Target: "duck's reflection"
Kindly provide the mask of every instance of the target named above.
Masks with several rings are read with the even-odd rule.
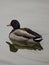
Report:
[[[27,45],[21,46],[17,44],[11,44],[11,43],[6,41],[6,42],[9,46],[10,51],[13,52],[17,52],[19,48],[20,49],[24,49],[35,50],[35,51],[38,50],[40,51],[44,49],[43,48],[40,43],[33,42],[29,42]]]

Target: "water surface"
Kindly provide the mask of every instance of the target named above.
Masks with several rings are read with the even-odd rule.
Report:
[[[4,0],[0,0],[0,64],[2,65],[6,64],[4,65],[49,65],[49,29],[48,31],[49,25],[49,0],[6,0],[2,1]],[[8,46],[5,42],[8,40],[9,41],[8,35],[9,33],[12,29],[13,28],[7,28],[6,25],[9,24],[12,19],[18,19],[16,20],[20,21],[21,27],[27,27],[39,33],[43,36],[43,41],[41,42],[41,46],[42,45],[44,49],[42,51],[26,50],[27,49],[23,50],[23,49],[18,51],[17,53],[13,53],[9,51],[9,47]]]

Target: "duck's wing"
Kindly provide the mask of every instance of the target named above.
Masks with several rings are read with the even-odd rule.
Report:
[[[22,28],[22,30],[28,31],[26,32],[34,36],[33,39],[34,41],[39,42],[43,40],[41,35],[35,32],[28,28]]]
[[[35,32],[28,28],[21,28],[21,30],[23,30],[29,33],[30,34],[34,35],[36,37],[43,37],[41,35]]]
[[[32,39],[36,36],[34,35],[29,32],[27,32],[31,30],[29,30],[27,31],[25,28],[21,28],[21,29],[16,30],[12,33],[15,34],[17,36],[23,37],[28,39]]]

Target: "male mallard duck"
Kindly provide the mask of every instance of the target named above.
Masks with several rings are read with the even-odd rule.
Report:
[[[36,43],[40,43],[38,42],[42,41],[42,36],[39,34],[35,32],[28,28],[20,28],[20,23],[16,20],[12,20],[10,24],[6,26],[12,26],[13,28],[14,29],[10,32],[9,37],[13,44],[16,44],[16,40],[18,45],[23,46],[27,45],[27,42],[30,40],[32,40]],[[18,43],[19,41],[21,44]]]

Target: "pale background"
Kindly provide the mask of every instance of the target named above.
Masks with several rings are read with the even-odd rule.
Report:
[[[49,0],[0,0],[0,65],[49,65],[49,29],[48,31],[49,27]],[[23,27],[27,27],[39,33],[43,36],[43,41],[41,42],[41,46],[42,45],[44,49],[42,51],[38,51],[37,49],[37,51],[31,50],[22,50],[24,49],[17,51],[19,52],[14,53],[10,52],[9,49],[8,45],[5,43],[8,39],[9,41],[8,35],[12,28],[7,28],[6,25],[9,24],[12,19],[17,19],[20,23],[22,28]]]

